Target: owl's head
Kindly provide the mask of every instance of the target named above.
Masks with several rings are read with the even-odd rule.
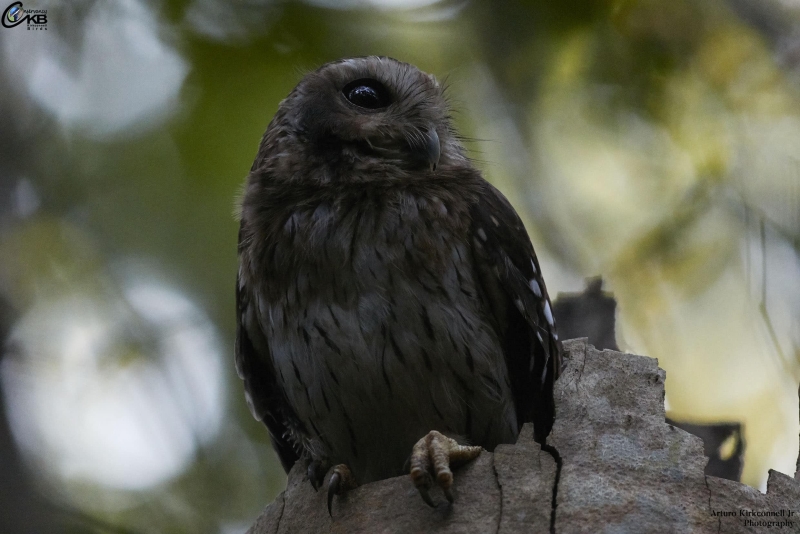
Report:
[[[451,126],[443,89],[434,77],[421,71],[412,65],[389,58],[371,56],[345,59],[326,64],[305,77],[281,104],[264,138],[253,170],[271,169],[292,180],[304,179],[311,175],[323,180],[349,179],[359,181],[374,178],[378,173],[387,172],[391,176],[427,176],[439,169],[465,161],[463,151]]]

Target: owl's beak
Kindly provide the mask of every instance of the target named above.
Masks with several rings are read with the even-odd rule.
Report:
[[[431,171],[435,171],[440,158],[440,140],[435,128],[430,128],[425,135],[426,139],[424,148],[426,159],[429,164]]]
[[[436,133],[436,128],[431,127],[426,130],[418,130],[420,135],[414,137],[410,144],[414,157],[418,161],[427,163],[430,170],[435,171],[438,164],[439,166],[439,157],[441,154],[441,148],[439,142],[439,134]]]

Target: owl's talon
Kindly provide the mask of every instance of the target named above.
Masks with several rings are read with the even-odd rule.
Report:
[[[414,445],[410,461],[410,475],[412,480],[424,501],[431,506],[435,507],[428,490],[434,485],[432,475],[435,475],[436,483],[443,491],[446,498],[450,503],[455,502],[451,488],[453,477],[450,467],[460,465],[476,458],[481,453],[482,447],[461,445],[454,440],[434,430],[430,432]]]
[[[334,495],[340,494],[355,488],[358,485],[349,468],[344,464],[339,464],[333,468],[333,472],[328,482],[327,503],[329,514],[332,518],[332,504]]]
[[[318,491],[323,482],[326,470],[320,460],[314,460],[309,463],[307,470],[306,477],[311,483],[311,484],[315,491]]]
[[[443,491],[446,498],[451,504],[454,503],[454,498],[452,492],[450,488],[443,489]]]
[[[419,487],[418,486],[418,490],[424,502],[430,506],[430,507],[435,508],[436,506],[434,502],[430,496],[429,492],[427,488]]]
[[[332,517],[332,503],[334,495],[338,493],[341,481],[341,477],[338,473],[334,473],[329,480],[327,498],[327,505],[330,517]]]

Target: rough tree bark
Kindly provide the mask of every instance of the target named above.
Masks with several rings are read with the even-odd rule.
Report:
[[[666,423],[663,403],[665,374],[654,359],[607,350],[598,351],[581,339],[564,342],[567,364],[556,388],[557,418],[548,442],[558,454],[545,453],[532,439],[532,427],[526,425],[516,445],[502,445],[455,472],[455,505],[448,505],[439,493],[439,506],[433,510],[424,504],[406,475],[362,486],[335,500],[332,518],[328,516],[324,491],[315,492],[304,478],[304,466],[297,464],[290,474],[287,489],[268,506],[248,533],[265,534],[312,532],[356,533],[397,532],[473,533],[478,532],[527,533],[632,532],[636,533],[717,532],[734,533],[774,531],[777,525],[769,527],[748,521],[781,521],[781,532],[800,532],[800,481],[771,470],[766,494],[740,483],[704,475],[703,440]],[[742,511],[761,514],[783,512],[782,516],[742,515]]]

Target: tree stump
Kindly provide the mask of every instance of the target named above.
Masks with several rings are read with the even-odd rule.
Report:
[[[607,350],[598,351],[583,339],[564,342],[566,366],[556,385],[556,421],[548,442],[558,453],[545,452],[532,439],[532,426],[525,425],[516,445],[499,445],[493,453],[484,451],[477,460],[455,471],[455,504],[449,505],[435,489],[431,494],[440,503],[435,510],[424,504],[407,475],[367,484],[334,499],[332,519],[328,514],[325,491],[315,492],[304,476],[304,466],[297,463],[290,473],[286,490],[269,505],[251,528],[248,534],[273,534],[315,532],[352,533],[398,533],[421,532],[448,533],[595,533],[599,532],[666,533],[686,532],[739,533],[779,531],[800,533],[800,481],[770,470],[767,494],[740,483],[704,475],[703,440],[664,422],[664,373],[655,359]]]

